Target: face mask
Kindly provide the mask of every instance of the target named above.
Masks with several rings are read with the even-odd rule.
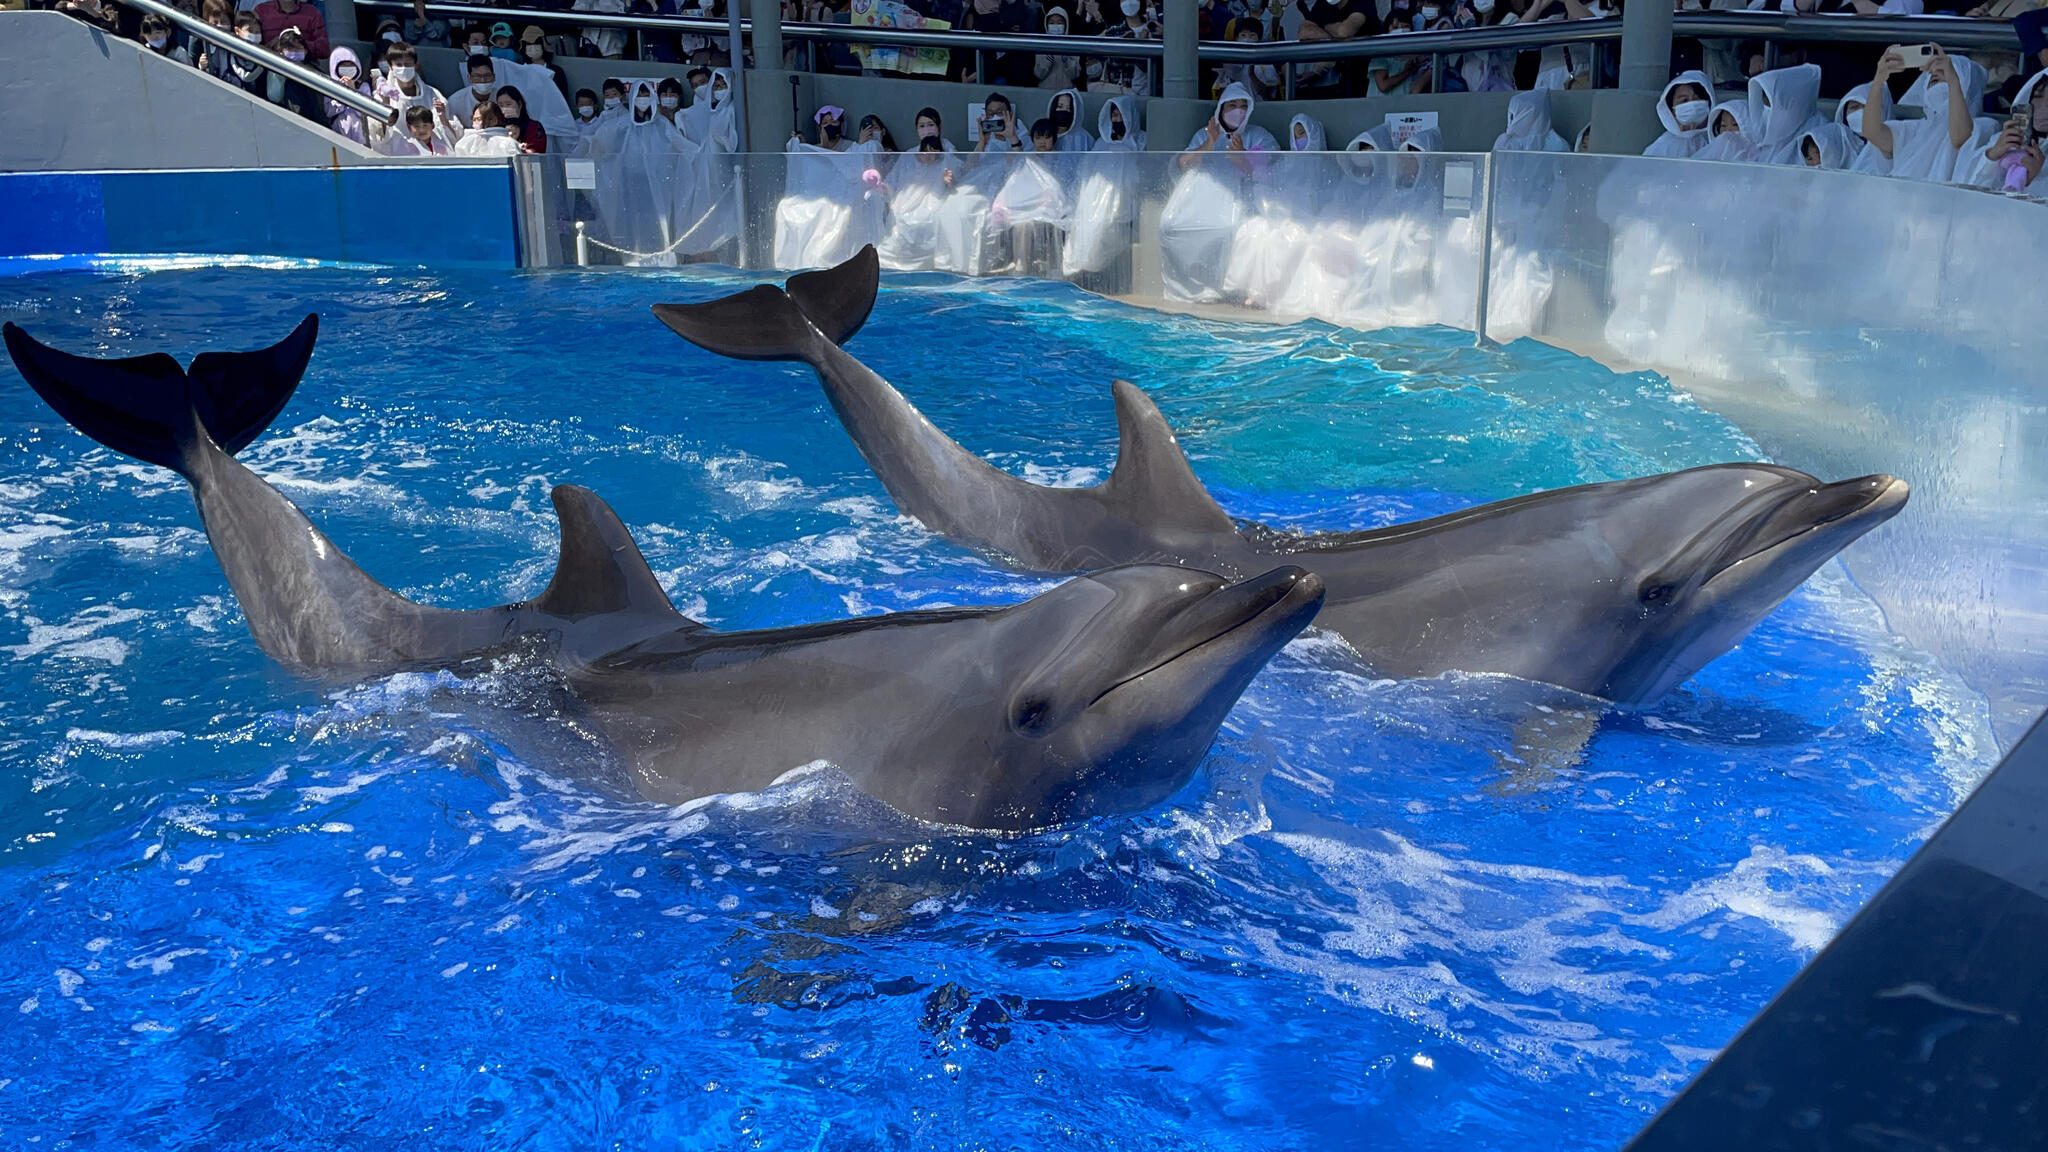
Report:
[[[303,51],[287,51],[282,54],[287,61],[296,62],[303,62],[306,58],[307,54]]]
[[[1138,15],[1141,10],[1141,5],[1140,0],[1122,0],[1121,10],[1126,17],[1134,17]]]
[[[1489,13],[1494,9],[1495,4],[1495,0],[1473,0],[1473,7],[1476,12],[1482,15]]]
[[[394,29],[388,29],[380,34],[380,39],[388,43],[395,43],[401,39],[400,33]]]
[[[391,74],[392,78],[401,83],[412,83],[416,76],[416,67],[411,65],[397,65],[392,67]]]
[[[538,61],[542,60],[544,53],[544,46],[537,42],[527,44],[525,51],[527,58],[532,61]]]
[[[251,31],[245,31],[240,34],[241,38],[247,42],[253,44],[261,42],[261,37],[259,32]]]
[[[1310,142],[1309,138],[1305,134],[1291,138],[1292,151],[1303,151],[1307,150]]]
[[[157,37],[146,41],[148,47],[154,50],[161,50],[167,42],[167,38],[163,37]]]
[[[1072,112],[1064,109],[1054,109],[1050,118],[1056,128],[1063,131],[1071,127],[1074,117]]]
[[[1241,126],[1245,118],[1245,111],[1238,109],[1225,110],[1221,117],[1221,123],[1226,130],[1236,132]]]
[[[1113,140],[1120,140],[1124,139],[1126,130],[1125,125],[1119,121],[1111,124],[1111,131],[1110,138]]]
[[[649,111],[652,107],[652,101],[645,97],[636,97],[634,103],[634,107],[637,112],[644,112]]]
[[[1705,124],[1710,110],[1710,105],[1707,101],[1692,100],[1681,102],[1674,107],[1674,113],[1678,123],[1685,129],[1696,129]]]
[[[821,134],[824,138],[831,139],[837,139],[841,133],[841,129],[839,125],[835,123],[829,123],[821,126]]]
[[[345,64],[336,69],[338,78],[345,83],[351,83],[357,78],[357,70],[354,66]]]
[[[621,98],[614,96],[604,96],[603,101],[604,107],[608,110],[613,110],[619,108],[621,104]]]
[[[1440,8],[1436,6],[1430,6],[1426,5],[1421,9],[1421,13],[1425,22],[1434,22],[1440,17]]]
[[[596,114],[596,110],[594,106],[590,105],[583,105],[579,104],[577,108],[577,114],[580,119],[587,120],[593,118]]]
[[[674,110],[678,108],[680,104],[680,98],[675,96],[670,96],[666,95],[659,98],[660,107],[665,110]]]
[[[1948,85],[1944,83],[1930,83],[1927,87],[1923,105],[1924,109],[1942,110],[1944,116],[1948,100],[1947,93]]]
[[[1065,35],[1067,30],[1065,25],[1056,23],[1047,25],[1047,34],[1055,36]]]
[[[473,93],[480,97],[485,97],[490,95],[493,89],[493,84],[488,83],[474,83],[470,86]]]
[[[707,98],[709,87],[709,83],[700,83],[692,86],[693,101],[701,101]]]
[[[501,115],[506,121],[510,122],[515,121],[520,118],[514,111],[508,110],[501,106],[500,109]]]

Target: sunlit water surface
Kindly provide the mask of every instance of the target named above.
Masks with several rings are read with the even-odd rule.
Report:
[[[1702,1065],[1892,872],[1993,756],[1981,702],[1899,639],[1837,564],[1826,568],[1737,649],[1649,709],[1605,716],[1577,765],[1504,761],[1516,728],[1574,700],[1500,677],[1378,681],[1334,637],[1308,632],[1253,682],[1193,783],[1157,810],[1013,840],[917,827],[823,776],[674,809],[609,800],[578,776],[587,757],[530,672],[394,676],[337,692],[292,682],[250,640],[176,476],[104,452],[53,418],[8,367],[0,374],[0,646],[10,651],[0,721],[0,1142],[15,1148],[1507,1149],[1615,1147]],[[737,279],[183,268],[0,279],[0,313],[63,348],[106,355],[267,345],[310,310],[324,319],[315,367],[273,430],[243,454],[371,572],[417,600],[474,607],[535,594],[553,566],[552,483],[590,485],[625,517],[677,606],[720,628],[757,628],[931,605],[1011,603],[1053,583],[998,571],[897,516],[802,369],[712,359],[659,327],[647,304],[717,295]],[[1209,485],[1234,514],[1324,530],[1375,526],[1532,490],[1757,456],[1740,431],[1650,374],[1622,375],[1534,343],[1476,351],[1460,333],[1251,326],[1155,316],[1054,287],[895,278],[854,349],[973,450],[1043,483],[1090,483],[1105,475],[1117,442],[1106,385],[1127,376],[1157,396]]]

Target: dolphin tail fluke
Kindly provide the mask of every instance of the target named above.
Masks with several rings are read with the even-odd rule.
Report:
[[[572,485],[559,485],[551,493],[561,526],[559,565],[550,583],[534,605],[550,615],[571,619],[602,613],[678,615],[617,513],[590,489]]]
[[[740,293],[699,304],[656,304],[651,307],[656,317],[686,340],[716,354],[744,360],[813,360],[821,335],[798,306],[783,290],[765,284]]]
[[[203,439],[196,434],[203,426],[215,444],[231,454],[246,446],[269,425],[296,389],[309,362],[317,334],[317,318],[309,315],[290,336],[273,347],[253,352],[200,354],[187,371],[164,352],[118,359],[96,359],[69,354],[40,343],[12,322],[0,329],[12,361],[33,389],[76,429],[105,446],[128,456],[192,475],[191,455]]]
[[[873,246],[869,246],[834,268],[791,276],[785,290],[766,285],[700,304],[656,304],[651,308],[657,318],[687,340],[716,354],[738,359],[813,361],[818,337],[838,346],[858,332],[870,315],[879,286],[879,263]]]
[[[801,273],[790,278],[786,287],[787,293],[821,334],[834,344],[842,346],[858,332],[870,315],[878,292],[880,269],[878,255],[873,245],[866,245],[852,257],[831,269]]]

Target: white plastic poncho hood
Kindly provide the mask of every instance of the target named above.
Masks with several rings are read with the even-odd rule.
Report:
[[[1312,116],[1302,113],[1294,116],[1290,122],[1288,133],[1287,144],[1290,150],[1305,152],[1322,152],[1327,150],[1327,140],[1325,127]],[[1301,130],[1304,139],[1297,145],[1297,129]]]
[[[1570,150],[1569,145],[1553,128],[1547,89],[1515,93],[1510,99],[1506,128],[1491,145],[1494,151],[1528,151],[1565,152]]]
[[[1828,123],[1818,110],[1817,100],[1822,76],[1820,66],[1808,63],[1766,72],[1749,80],[1748,95],[1750,119],[1744,134],[1750,138],[1758,160],[1771,163],[1798,164],[1798,139],[1802,133]]]
[[[1819,151],[1820,161],[1817,167],[1826,170],[1844,170],[1854,158],[1856,149],[1862,144],[1839,124],[1825,124],[1802,132],[1796,143],[1799,166],[1809,166],[1804,154],[1806,142],[1811,140]]]
[[[736,80],[730,68],[714,68],[712,72],[712,79],[706,87],[706,97],[693,103],[678,113],[677,119],[686,138],[701,148],[725,152],[738,152],[739,136],[733,86]],[[718,87],[721,79],[727,87],[721,92]]]
[[[1138,126],[1136,97],[1127,94],[1113,97],[1103,104],[1098,114],[1098,128],[1094,149],[1098,151],[1109,150],[1144,151],[1146,135]],[[1125,125],[1125,135],[1120,139],[1113,138],[1112,107]]]
[[[1244,84],[1234,82],[1226,87],[1214,105],[1211,117],[1221,124],[1225,106],[1238,100],[1245,103],[1245,120],[1239,125],[1238,133],[1247,151],[1275,151],[1278,145],[1269,132],[1251,123],[1251,115],[1256,106],[1255,97]],[[1202,148],[1208,141],[1206,123],[1194,133],[1186,150],[1190,151]]]
[[[1755,149],[1749,138],[1751,130],[1750,103],[1746,100],[1730,100],[1714,107],[1709,116],[1709,140],[1695,155],[1695,159],[1742,162],[1752,159]],[[1735,130],[1712,136],[1713,129],[1725,112],[1736,124]]]
[[[1679,86],[1694,85],[1710,100],[1713,90],[1712,83],[1704,72],[1694,70],[1680,73],[1665,86],[1659,97],[1657,111],[1666,132],[1645,149],[1643,155],[1655,157],[1684,158],[1694,155],[1708,142],[1708,128],[1711,122],[1711,106],[1708,120],[1689,130],[1681,125],[1671,103],[1671,95]]]
[[[1054,108],[1061,96],[1070,98],[1074,119],[1068,128],[1057,135],[1055,150],[1061,152],[1086,152],[1092,150],[1095,139],[1081,123],[1085,107],[1081,94],[1077,89],[1067,88],[1056,92],[1048,104],[1046,117],[1052,119]]]
[[[1834,122],[1848,130],[1860,145],[1862,138],[1862,108],[1868,100],[1871,86],[1868,82],[1851,88],[1838,102],[1835,109]],[[1884,87],[1880,91],[1884,104],[1881,110],[1881,118],[1891,119],[1893,111],[1889,89]]]

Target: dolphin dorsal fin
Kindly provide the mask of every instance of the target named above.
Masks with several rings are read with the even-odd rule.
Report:
[[[1112,385],[1119,430],[1119,454],[1110,478],[1100,488],[1111,502],[1123,507],[1141,524],[1234,534],[1235,526],[1194,474],[1167,420],[1147,395],[1129,381],[1117,380]]]
[[[558,485],[551,493],[560,524],[561,539],[559,564],[549,586],[533,604],[544,613],[572,619],[600,613],[668,614],[678,616],[628,531],[612,509],[591,490],[573,485]]]

